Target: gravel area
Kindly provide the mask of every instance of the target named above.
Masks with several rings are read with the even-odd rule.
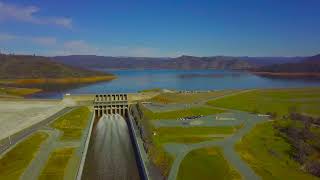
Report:
[[[0,139],[5,138],[19,131],[45,119],[59,111],[64,108],[63,103],[56,101],[37,101],[27,100],[23,101],[23,100],[12,101],[0,100],[0,130],[1,134],[0,135]]]

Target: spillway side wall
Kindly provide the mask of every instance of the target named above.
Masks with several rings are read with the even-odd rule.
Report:
[[[95,119],[95,113],[92,113],[90,125],[88,131],[87,137],[85,143],[84,149],[83,150],[82,157],[80,163],[79,169],[78,171],[77,178],[75,179],[80,180],[81,180],[83,171],[88,150],[90,141],[93,128],[93,126]]]
[[[127,115],[127,120],[128,128],[130,136],[130,137],[133,147],[136,159],[139,172],[139,173],[141,180],[149,180],[149,177],[147,172],[147,168],[145,162],[144,162],[141,154],[142,154],[136,135],[137,134],[135,131],[133,118],[130,112],[130,110]]]

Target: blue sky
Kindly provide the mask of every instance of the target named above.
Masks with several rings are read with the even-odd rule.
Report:
[[[208,56],[219,55],[242,56],[306,56],[320,53],[320,0],[314,0],[192,0],[109,0],[99,1],[93,0],[89,1],[71,0],[0,0],[0,50],[6,52],[47,55],[47,56],[77,54],[89,54],[119,56],[152,56],[161,57],[185,55]]]

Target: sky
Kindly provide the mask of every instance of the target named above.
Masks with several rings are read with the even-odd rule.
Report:
[[[0,51],[5,53],[26,54],[34,54],[48,56],[79,54],[88,54],[108,56],[174,57],[182,55],[209,56],[221,55],[230,56],[308,56],[320,53],[320,0],[187,0],[85,0],[0,0]]]

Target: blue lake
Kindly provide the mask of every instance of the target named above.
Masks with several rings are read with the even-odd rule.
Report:
[[[110,72],[116,75],[117,79],[107,82],[102,82],[63,91],[51,92],[45,92],[34,95],[33,97],[44,98],[61,98],[63,94],[67,93],[76,94],[99,93],[122,92],[135,92],[146,89],[155,88],[161,88],[183,90],[211,90],[234,89],[265,88],[303,87],[307,87],[320,86],[320,80],[308,80],[286,79],[272,79],[254,75],[247,72],[219,70],[101,70],[103,71]]]

